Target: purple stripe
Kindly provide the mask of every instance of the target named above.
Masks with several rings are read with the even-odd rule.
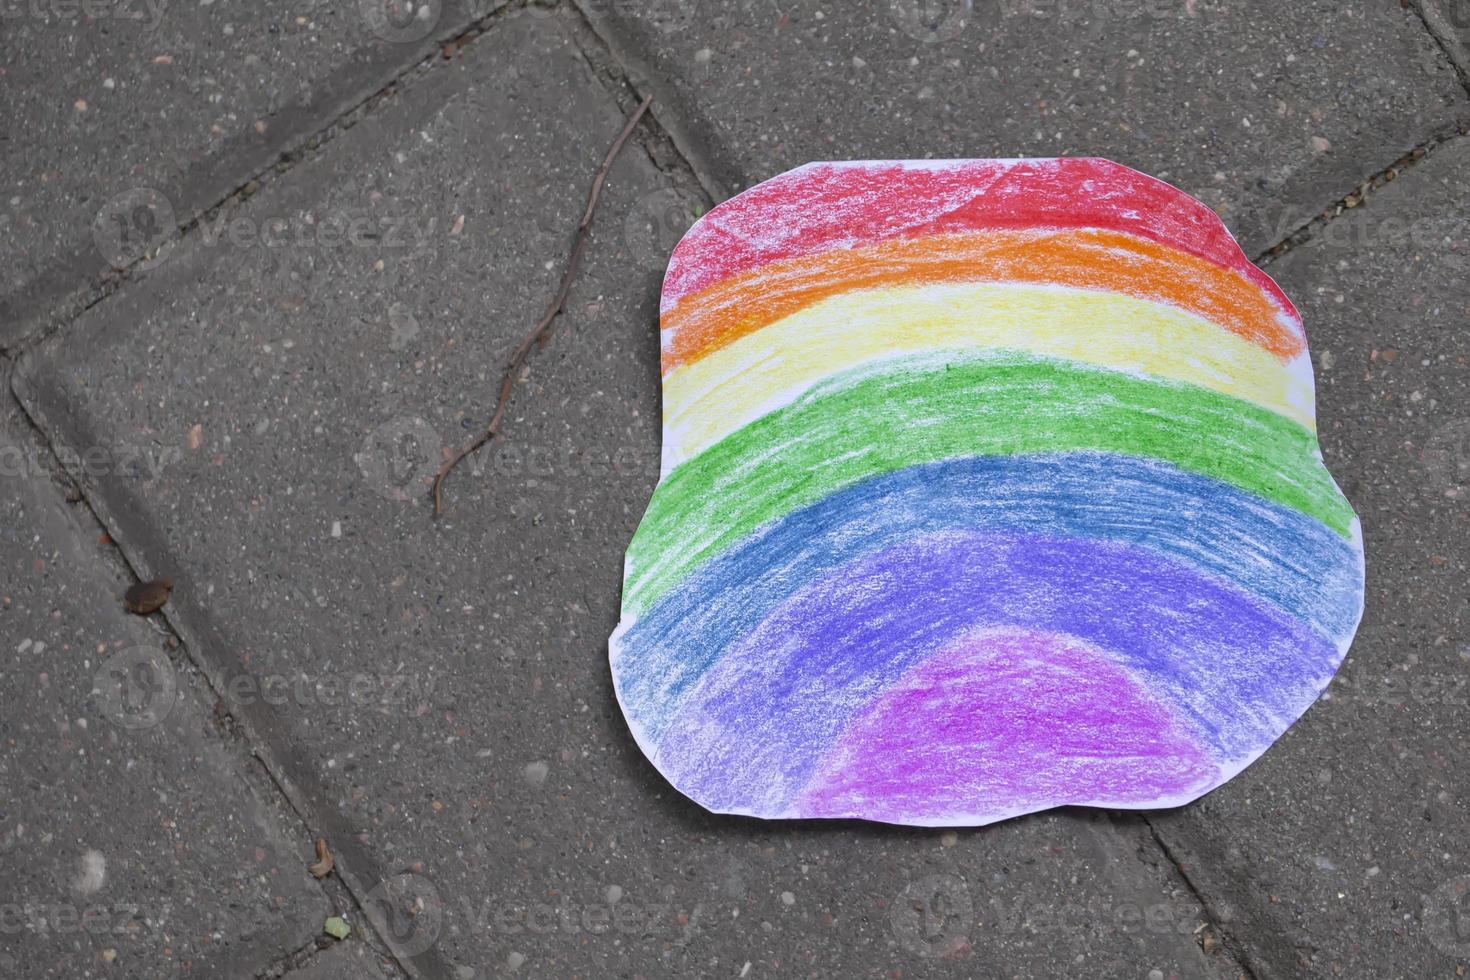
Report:
[[[1054,634],[1012,630],[970,634],[907,672],[855,720],[836,748],[821,762],[797,809],[802,817],[857,817],[897,823],[979,824],[1064,804],[1125,808],[1193,797],[1219,779],[1219,770],[1196,746],[1185,729],[1141,684],[1094,647]]]
[[[681,790],[712,810],[788,815],[822,755],[831,749],[852,718],[893,685],[902,674],[967,631],[1016,627],[1065,634],[1099,647],[1147,686],[1188,725],[1194,738],[1222,763],[1242,763],[1267,747],[1316,697],[1341,659],[1338,649],[1280,610],[1191,567],[1124,544],[1029,535],[952,533],[919,538],[847,565],[791,597],[721,659],[688,700],[659,743],[658,765]]]

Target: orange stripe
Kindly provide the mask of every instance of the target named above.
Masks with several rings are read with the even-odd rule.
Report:
[[[1113,231],[1085,229],[992,231],[889,242],[778,261],[723,280],[681,300],[662,317],[663,338],[662,371],[665,375],[807,306],[834,295],[872,287],[947,282],[1026,282],[1103,290],[1169,304],[1199,315],[1287,360],[1305,349],[1301,335],[1281,321],[1282,310],[1242,275],[1160,243]]]

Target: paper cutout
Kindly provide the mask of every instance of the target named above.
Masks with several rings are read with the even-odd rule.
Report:
[[[622,621],[608,644],[617,695],[641,749],[679,790],[710,810],[768,817],[850,817],[917,825],[978,825],[1063,804],[1146,809],[1184,804],[1226,781],[1260,755],[1323,691],[1349,646],[1363,608],[1363,559],[1359,521],[1322,463],[1315,435],[1313,380],[1300,316],[1275,283],[1249,262],[1212,210],[1169,185],[1103,159],[815,163],[763,183],[710,211],[675,248],[662,293],[664,464],[660,482],[626,557]]]

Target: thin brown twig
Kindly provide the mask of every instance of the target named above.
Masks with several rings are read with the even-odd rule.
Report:
[[[594,178],[585,211],[577,230],[569,260],[558,290],[543,316],[517,347],[506,366],[495,411],[486,430],[462,448],[440,468],[433,482],[432,491],[435,517],[443,513],[442,486],[447,477],[461,461],[489,442],[497,435],[516,382],[534,347],[545,343],[549,328],[565,306],[588,240],[593,219],[603,186],[613,164],[652,102],[652,95],[644,99],[630,117],[609,150]]]

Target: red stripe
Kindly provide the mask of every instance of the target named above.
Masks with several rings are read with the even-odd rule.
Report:
[[[1238,272],[1262,289],[1298,324],[1298,312],[1273,280],[1250,262],[1214,212],[1196,199],[1164,182],[1102,158],[1059,158],[1016,161],[976,160],[930,168],[883,162],[861,165],[816,164],[770,179],[719,205],[694,226],[675,249],[663,288],[663,309],[728,277],[780,260],[881,241],[989,229],[1022,228],[1101,228],[1147,238]]]

